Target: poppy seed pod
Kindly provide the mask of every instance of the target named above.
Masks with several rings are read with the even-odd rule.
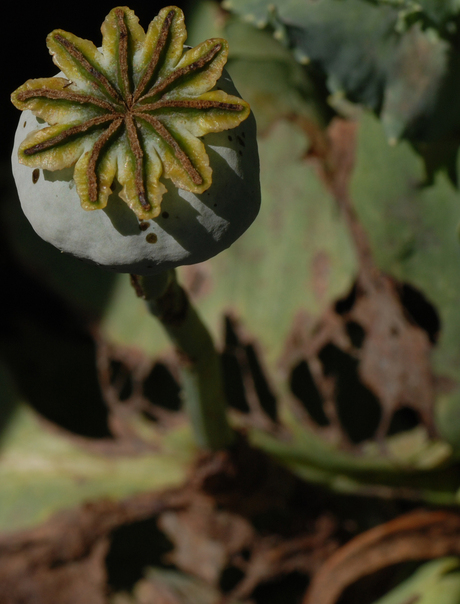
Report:
[[[163,8],[145,33],[131,9],[120,7],[110,11],[102,27],[103,41],[100,51],[88,41],[57,29],[48,36],[48,47],[61,72],[57,77],[30,80],[12,94],[13,103],[23,111],[16,134],[13,156],[13,171],[23,211],[38,235],[62,251],[112,270],[143,275],[153,275],[180,265],[202,262],[230,246],[256,218],[260,203],[259,170],[255,121],[247,105],[239,96],[229,76],[223,69],[227,55],[226,40],[210,39],[192,49],[184,46],[186,34],[182,11],[176,7]]]

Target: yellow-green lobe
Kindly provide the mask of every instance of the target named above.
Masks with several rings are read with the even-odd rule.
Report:
[[[61,30],[54,30],[46,40],[55,63],[66,77],[31,79],[12,94],[12,102],[21,110],[28,109],[50,125],[29,135],[19,148],[19,161],[29,166],[53,170],[74,166],[74,178],[82,206],[86,210],[101,209],[107,205],[116,179],[121,186],[120,196],[140,219],[149,219],[159,215],[162,197],[167,191],[162,179],[170,179],[176,187],[198,194],[207,190],[212,184],[212,173],[205,145],[198,137],[236,127],[249,115],[249,105],[242,100],[215,88],[227,59],[228,47],[224,39],[210,39],[194,48],[184,51],[186,32],[182,10],[173,6],[163,8],[145,33],[133,11],[127,7],[115,7],[107,16],[102,26],[102,53],[93,43]]]
[[[120,31],[118,14],[122,15],[128,34],[127,46],[128,50],[128,58],[132,64],[135,55],[142,51],[145,39],[145,33],[139,22],[138,18],[133,11],[127,7],[119,7],[111,11],[102,24],[101,31],[103,36],[102,53],[105,60],[104,65],[112,81],[117,82],[118,90],[122,90],[122,78],[119,67],[120,64],[119,55]]]
[[[23,142],[19,148],[19,158],[20,162],[31,167],[36,167],[51,171],[58,170],[71,166],[75,163],[86,149],[90,148],[97,138],[97,134],[93,133],[79,138],[74,138],[63,144],[49,148],[31,155],[27,153],[30,149],[40,145],[44,145],[51,139],[53,139],[65,133],[71,128],[81,125],[80,123],[69,124],[60,124],[32,132]]]
[[[75,166],[74,175],[74,179],[79,197],[80,197],[82,207],[86,210],[103,209],[107,204],[108,199],[111,193],[111,187],[115,178],[117,167],[117,159],[115,149],[112,148],[109,152],[105,154],[99,163],[97,172],[98,182],[98,195],[96,201],[90,198],[89,184],[87,176],[87,172],[92,152],[88,151],[82,155]]]
[[[12,102],[20,110],[30,109],[37,116],[51,125],[69,123],[69,121],[81,121],[105,113],[106,109],[96,102],[91,102],[92,97],[78,90],[75,86],[69,85],[69,80],[59,77],[29,80],[12,94]],[[73,102],[59,97],[63,92],[73,97]],[[48,96],[39,96],[41,92]]]
[[[175,68],[183,53],[183,47],[187,37],[183,12],[173,5],[162,9],[156,18],[150,23],[143,46],[140,51],[134,58],[135,80],[136,87],[144,80],[143,84],[139,88],[139,97],[147,91],[152,84],[152,78],[161,79]],[[156,52],[162,40],[162,33],[168,30],[164,46],[158,61],[156,63]],[[149,68],[152,64],[152,60],[156,65],[153,74],[149,76]],[[170,28],[167,27],[170,20]]]
[[[151,194],[149,200],[152,207],[150,210],[143,208],[140,200],[135,178],[132,177],[136,170],[136,156],[130,149],[129,152],[118,155],[118,180],[122,186],[120,196],[140,219],[148,220],[157,216],[160,212],[160,206],[162,197],[166,190],[165,186],[158,180],[161,173],[161,162],[155,161],[158,156],[156,155],[148,161],[148,165],[150,176],[154,178],[147,188],[147,195]]]
[[[47,38],[47,45],[53,57],[53,61],[65,75],[69,81],[76,85],[81,91],[100,98],[110,100],[122,100],[115,97],[110,89],[110,74],[106,72],[105,64],[110,64],[102,55],[91,41],[82,39],[62,30],[54,30]],[[100,74],[98,78],[96,73]]]
[[[225,39],[215,38],[206,41],[194,48],[187,50],[177,65],[175,71],[190,69],[191,66],[198,63],[208,57],[212,56],[212,60],[206,63],[205,68],[198,68],[194,71],[190,71],[185,78],[176,80],[176,84],[167,93],[167,98],[186,98],[189,96],[196,97],[212,89],[216,84],[221,75],[227,60],[228,54],[228,44]]]

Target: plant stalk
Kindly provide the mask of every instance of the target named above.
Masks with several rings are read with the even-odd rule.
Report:
[[[192,305],[185,291],[177,282],[175,269],[158,275],[148,276],[131,275],[131,281],[138,295],[144,298],[150,312],[159,319],[180,354],[183,385],[183,393],[186,410],[189,415],[197,444],[202,448],[210,450],[225,449],[233,443],[234,433],[227,421],[221,362],[209,332]]]

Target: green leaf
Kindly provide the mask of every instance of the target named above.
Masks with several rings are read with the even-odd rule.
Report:
[[[416,16],[420,19],[422,16],[426,16],[438,26],[444,25],[446,21],[454,18],[460,11],[460,0],[369,0],[370,2],[385,5],[390,5],[398,9],[403,17],[407,15],[412,16]]]
[[[440,38],[434,30],[423,31],[416,24],[402,36],[394,53],[393,61],[386,78],[382,109],[380,115],[388,139],[395,141],[404,136],[414,139],[430,140],[446,134],[439,123],[423,123],[422,118],[431,117],[436,112],[440,93],[448,77],[449,61],[448,57],[450,49],[448,44]],[[452,98],[449,94],[448,115],[447,119],[450,129],[458,117],[452,113]]]
[[[460,11],[460,0],[418,0],[417,3],[421,6],[423,11],[434,21],[439,24],[458,15]]]
[[[411,577],[395,588],[385,596],[374,602],[374,604],[405,604],[413,601],[419,604],[457,604],[460,600],[460,572],[458,572],[460,561],[458,558],[442,558],[442,559],[431,561],[421,566]]]
[[[259,131],[263,133],[281,116],[295,116],[306,120],[313,126],[324,128],[330,117],[331,111],[304,68],[296,61],[290,52],[267,31],[258,30],[231,17],[228,22],[224,34],[229,39],[230,55],[228,69],[241,94],[249,103],[256,118]]]
[[[159,446],[158,450],[134,456],[126,456],[97,454],[73,441],[66,435],[54,432],[44,427],[35,413],[26,406],[21,404],[4,433],[0,445],[0,531],[9,531],[23,529],[44,521],[59,510],[76,506],[97,498],[121,499],[142,492],[176,487],[183,483],[187,470],[187,460],[190,456],[191,436],[186,429],[172,431],[168,436],[162,437],[151,432],[151,439]]]
[[[376,7],[362,0],[320,0],[316,2],[305,2],[297,1],[283,2],[227,0],[225,6],[243,17],[244,20],[260,27],[270,26],[274,28],[276,36],[292,47],[296,57],[303,63],[311,63],[318,66],[326,75],[330,93],[346,93],[351,100],[362,102],[376,111],[381,104],[386,77],[398,42],[398,36],[395,30],[397,19],[397,12],[391,7]]]
[[[450,2],[434,1],[418,2],[393,0],[320,0],[316,2],[253,0],[227,0],[225,6],[251,24],[273,31],[275,36],[291,49],[294,56],[302,63],[311,64],[311,73],[323,73],[330,93],[332,105],[340,112],[345,110],[342,99],[362,104],[376,112],[382,119],[388,139],[394,142],[403,137],[418,144],[417,150],[425,157],[429,179],[440,168],[446,168],[455,183],[456,175],[451,163],[460,143],[458,133],[460,115],[456,109],[456,103],[460,90],[460,58],[457,49],[440,25],[427,27],[423,20],[423,16],[439,23],[449,16],[456,14],[460,5],[458,0]],[[409,11],[419,16],[401,27],[401,17]]]

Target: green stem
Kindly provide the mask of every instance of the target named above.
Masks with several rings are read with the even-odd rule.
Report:
[[[197,443],[202,448],[214,450],[226,448],[232,443],[234,436],[226,418],[226,401],[224,393],[221,363],[208,330],[191,304],[186,293],[177,282],[175,271],[171,270],[161,274],[152,276],[130,276],[137,293],[145,299],[150,312],[160,320],[164,328],[177,348],[182,360],[182,371],[185,406],[190,418]]]

